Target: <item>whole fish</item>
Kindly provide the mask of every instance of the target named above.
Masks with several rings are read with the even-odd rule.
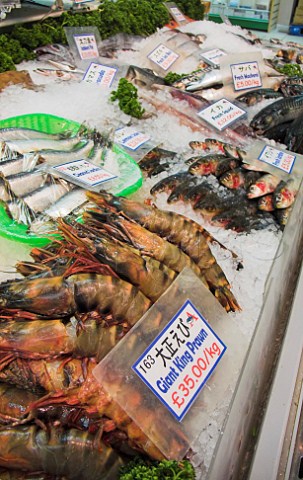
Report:
[[[39,138],[32,139],[16,140],[11,140],[6,142],[6,144],[11,151],[17,152],[21,154],[32,152],[37,152],[41,150],[69,151],[77,147],[77,145],[82,146],[87,143],[85,141],[81,141],[79,137],[75,136],[65,139],[59,139],[55,140],[46,138],[39,139]]]
[[[269,99],[274,98],[283,97],[282,93],[273,89],[267,88],[259,88],[261,89],[252,90],[238,96],[234,99],[242,103],[244,103],[248,106],[252,106],[259,102],[260,102],[264,99]]]
[[[186,194],[190,188],[198,184],[199,178],[194,176],[190,175],[190,177],[186,179],[172,190],[172,191],[167,199],[167,203],[170,204],[177,201],[186,199]]]
[[[193,206],[194,206],[196,202],[203,198],[211,192],[213,191],[213,187],[207,183],[205,182],[199,184],[188,189],[184,194],[185,200],[189,201],[192,205]]]
[[[40,157],[46,162],[50,165],[57,165],[77,160],[82,159],[89,159],[89,155],[93,150],[95,145],[93,140],[89,140],[81,143],[79,148],[75,148],[69,151],[42,150],[39,153]]]
[[[221,184],[230,189],[237,189],[245,186],[245,173],[242,168],[236,168],[238,169],[231,170],[224,173],[224,174],[220,176],[219,181]]]
[[[171,175],[162,179],[153,186],[150,190],[150,194],[160,193],[161,192],[165,191],[165,192],[169,191],[177,186],[189,177],[193,177],[187,171],[185,172],[180,172],[176,174]]]
[[[8,201],[4,204],[7,215],[17,222],[22,223],[26,225],[30,225],[33,220],[35,219],[36,215],[34,211],[22,200],[24,199],[14,196]]]
[[[216,193],[213,192],[198,200],[193,207],[195,211],[198,211],[206,219],[210,220],[213,216],[217,215],[222,212],[226,209],[225,203],[220,199]]]
[[[288,128],[286,129],[286,133],[284,138],[284,142],[288,149],[294,152],[299,154],[303,153],[303,113],[297,117],[291,124],[288,124]]]
[[[294,96],[302,95],[303,93],[303,85],[301,84],[291,84],[289,85],[285,85],[282,90],[282,86],[281,88],[281,92],[283,89],[283,95],[287,97]]]
[[[21,197],[28,207],[36,213],[40,213],[48,208],[71,189],[71,185],[64,181],[60,181],[45,185],[22,197]]]
[[[285,143],[285,138],[291,127],[292,123],[293,122],[286,122],[275,126],[267,130],[265,133],[266,138],[274,140],[277,142],[281,143]]]
[[[256,114],[249,125],[260,134],[265,133],[268,129],[285,122],[293,120],[297,118],[303,111],[303,96],[293,96],[295,97],[283,98],[269,105]]]
[[[273,200],[273,194],[269,194],[263,196],[258,199],[258,209],[262,211],[266,211],[271,212],[275,210],[275,208]]]
[[[273,194],[273,201],[274,207],[278,209],[282,209],[290,207],[294,202],[296,196],[297,190],[295,187],[295,184],[293,179],[291,179],[287,181],[281,181],[275,190]]]
[[[48,179],[49,175],[45,173],[38,170],[33,170],[29,171],[23,172],[13,175],[10,175],[4,178],[15,195],[19,196],[23,196],[36,189],[44,185]],[[5,186],[3,180],[3,178],[0,174],[0,199],[4,200],[8,199]]]
[[[208,88],[223,83],[223,79],[222,72],[219,71],[221,70],[213,70],[204,74],[202,78],[197,80],[190,83],[186,86],[186,91],[190,91],[191,92]]]
[[[250,186],[248,191],[247,196],[250,199],[255,198],[274,192],[274,191],[280,182],[279,178],[273,175],[269,174],[264,174],[266,175],[261,176],[255,183]]]
[[[68,71],[56,69],[38,68],[33,71],[44,76],[53,77],[60,79],[60,80],[69,81],[69,80],[79,78],[79,75],[83,76],[83,74],[78,72],[73,72],[73,73]]]
[[[207,175],[212,174],[216,176],[220,176],[226,171],[238,167],[241,162],[234,158],[230,158],[223,155],[218,154],[214,155],[209,155],[200,158],[189,167],[189,172],[195,175]]]
[[[51,134],[37,130],[19,127],[11,127],[7,128],[0,128],[0,141],[19,140],[40,139],[59,140],[68,136],[70,136],[70,132],[66,132],[58,134]]]
[[[5,177],[12,175],[27,171],[33,170],[34,167],[42,161],[39,154],[28,154],[9,160],[0,162],[0,171]]]
[[[151,70],[146,68],[141,68],[134,65],[130,65],[127,71],[125,78],[132,83],[137,86],[150,89],[152,85],[156,84],[165,85],[165,82],[162,77],[161,77],[156,74]]]
[[[289,207],[284,209],[278,209],[274,211],[275,217],[276,217],[279,224],[282,228],[283,229],[287,223],[288,220],[292,210],[292,206]]]

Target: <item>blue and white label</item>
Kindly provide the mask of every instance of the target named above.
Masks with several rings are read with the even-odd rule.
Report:
[[[206,382],[220,361],[225,351],[226,347],[192,303],[188,299],[186,302],[135,363],[132,368],[159,399],[168,409],[178,421],[182,420]]]
[[[136,150],[145,143],[150,140],[150,136],[145,134],[138,131],[132,127],[123,127],[115,131],[115,141],[123,146],[128,148],[134,151]]]
[[[291,173],[294,164],[296,159],[296,155],[291,154],[275,148],[270,146],[265,146],[262,151],[258,158],[260,160],[266,163],[286,172],[287,173]]]
[[[159,44],[148,56],[148,58],[164,70],[168,70],[172,65],[179,57],[179,55],[173,51],[163,44]]]
[[[247,62],[235,64],[230,65],[234,87],[235,91],[239,91],[249,89],[253,89],[258,88],[262,86],[262,80],[260,71],[259,66],[257,61],[253,61],[251,62]]]
[[[84,60],[95,58],[99,58],[99,54],[96,39],[94,34],[75,34],[73,37],[76,44],[77,49],[81,59]]]
[[[214,49],[201,53],[201,57],[208,63],[212,65],[219,66],[221,57],[226,55],[226,52],[218,48],[217,48],[215,49]]]
[[[173,18],[179,23],[185,22],[187,21],[185,17],[181,11],[175,6],[171,6],[173,7],[169,7],[169,11],[170,11]]]
[[[246,111],[239,107],[234,104],[228,100],[224,98],[220,100],[202,110],[197,114],[208,123],[216,128],[217,130],[222,131],[229,126],[239,119],[246,115]]]
[[[117,68],[111,67],[93,62],[89,66],[83,77],[82,81],[89,83],[95,83],[100,85],[104,87],[111,87],[113,81],[118,70]]]
[[[75,180],[80,181],[85,184],[89,186],[95,186],[104,182],[117,178],[117,176],[83,159],[82,159],[69,162],[53,167],[59,172],[71,178],[71,181]]]

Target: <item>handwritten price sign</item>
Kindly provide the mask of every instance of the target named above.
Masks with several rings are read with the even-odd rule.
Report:
[[[246,115],[246,111],[237,106],[228,100],[223,98],[210,106],[200,111],[198,114],[200,117],[220,131],[222,131],[237,120],[241,118]]]
[[[85,160],[82,159],[71,162],[68,162],[54,167],[57,171],[70,177],[71,181],[76,180],[80,181],[85,184],[90,186],[94,186],[99,184],[110,180],[116,178],[116,176],[109,172]]]
[[[257,60],[252,62],[247,62],[235,64],[230,65],[234,86],[235,91],[245,90],[248,89],[257,88],[262,86],[262,80]]]
[[[168,70],[172,65],[179,57],[179,55],[178,54],[174,52],[163,44],[159,44],[148,56],[148,58],[164,70]]]
[[[258,159],[266,163],[274,166],[288,173],[291,173],[294,163],[296,159],[296,156],[270,146],[266,146],[262,151]]]
[[[204,318],[189,300],[187,301],[153,342],[143,353],[132,367],[137,374],[177,419],[181,421],[195,400],[201,389],[216,367],[225,351],[226,347],[211,328]]]
[[[111,86],[115,76],[117,72],[117,69],[113,67],[109,67],[104,65],[92,62],[85,73],[82,81],[89,83],[96,83],[100,85],[108,88]]]
[[[115,141],[123,146],[135,151],[136,150],[150,139],[150,136],[145,134],[138,131],[132,127],[124,127],[115,131]]]
[[[94,34],[84,34],[82,35],[74,35],[74,40],[76,44],[79,55],[82,60],[90,59],[99,57],[99,54],[96,40]]]

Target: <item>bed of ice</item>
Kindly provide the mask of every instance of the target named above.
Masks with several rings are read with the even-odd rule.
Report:
[[[230,388],[226,393],[226,402],[219,408],[215,409],[206,428],[202,432],[199,441],[203,454],[203,466],[201,472],[206,471],[209,465],[227,413],[234,390],[235,385],[256,326],[263,302],[263,296],[266,279],[281,239],[282,233],[274,227],[245,234],[239,234],[209,225],[188,206],[180,202],[173,206],[173,209],[201,223],[222,243],[236,254],[243,265],[243,269],[237,270],[238,261],[227,251],[214,244],[211,248],[231,284],[233,292],[243,311],[229,314],[238,328],[241,347],[233,372],[227,372],[231,379]],[[67,82],[53,77],[45,77],[33,71],[44,66],[39,62],[27,62],[18,66],[18,70],[28,70],[37,88],[30,90],[17,86],[7,87],[1,94],[1,107],[0,118],[32,113],[46,113],[60,116],[92,126],[101,131],[110,130],[129,123],[130,117],[121,113],[117,106],[109,101],[109,91],[94,84],[81,83],[78,77]],[[204,136],[179,123],[177,119],[167,113],[157,112],[149,105],[144,105],[151,116],[143,120],[132,120],[132,124],[151,136],[152,141],[166,149],[180,152],[189,151],[188,142],[192,140],[202,140]],[[230,32],[243,34],[242,28],[216,24],[208,21],[189,23],[183,30],[194,33],[204,33],[207,37],[203,45],[203,49],[223,46],[230,53],[260,50],[261,45],[251,45]],[[14,274],[14,262],[28,257],[29,247],[15,242],[11,242],[0,238],[0,279],[4,280]],[[119,61],[143,66],[142,50],[135,52],[122,52],[119,56]],[[155,180],[147,180],[143,188],[134,195],[135,199],[143,200],[149,196],[149,189]],[[166,202],[166,194],[160,194],[153,201],[161,208],[168,209]],[[249,112],[249,118],[258,109],[271,102],[270,100],[256,106]],[[266,47],[264,54],[268,57],[274,53]]]

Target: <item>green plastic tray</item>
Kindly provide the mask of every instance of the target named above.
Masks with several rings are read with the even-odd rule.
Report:
[[[80,123],[60,117],[48,114],[38,113],[34,113],[7,118],[8,119],[0,120],[0,128],[6,128],[17,127],[37,130],[46,133],[60,133],[67,130],[72,132],[72,134],[76,134],[80,126]],[[112,193],[118,195],[126,196],[133,193],[142,186],[143,178],[140,169],[131,156],[127,154],[123,148],[115,144],[113,147],[114,154],[118,155],[118,161],[121,167],[121,181],[118,186],[118,190]],[[0,236],[13,240],[35,246],[43,246],[50,242],[50,237],[44,236],[40,236],[27,233],[27,226],[23,224],[13,221],[7,214],[3,205],[0,204]]]

